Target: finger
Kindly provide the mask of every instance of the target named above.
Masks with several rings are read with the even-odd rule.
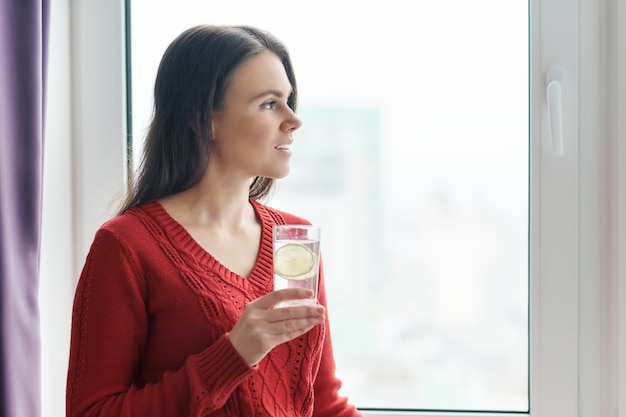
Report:
[[[315,327],[315,325],[311,325],[306,327],[288,332],[282,334],[282,343],[287,342],[296,338],[306,333]]]
[[[307,332],[314,327],[322,323],[324,319],[312,318],[307,318],[305,319],[299,319],[275,323],[266,329],[266,333],[270,340],[274,340],[273,344],[275,345],[290,340]]]
[[[325,318],[323,314],[322,315],[284,320],[268,323],[268,325],[265,329],[265,333],[272,338],[281,338],[284,342],[287,335],[287,340],[292,339],[294,333],[300,335],[311,329],[311,328],[324,322]]]
[[[265,309],[269,309],[281,302],[289,300],[304,299],[310,298],[313,296],[313,292],[309,289],[297,288],[290,288],[271,292],[253,301],[255,307]]]
[[[313,305],[311,306],[295,306],[287,307],[271,310],[267,315],[267,321],[272,323],[286,321],[301,319],[323,319],[325,312],[325,308],[321,305]]]

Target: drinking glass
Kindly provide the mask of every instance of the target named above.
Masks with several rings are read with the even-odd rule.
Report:
[[[313,291],[312,297],[307,299],[292,300],[281,303],[276,307],[299,305],[311,305],[317,303],[319,272],[320,234],[320,227],[311,225],[275,225],[273,229],[274,277],[274,290],[289,288],[306,288]]]

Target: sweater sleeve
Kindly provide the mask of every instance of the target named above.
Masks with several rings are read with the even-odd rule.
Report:
[[[327,313],[325,326],[327,330],[324,341],[320,366],[314,385],[315,394],[314,417],[363,417],[353,405],[349,404],[348,399],[340,396],[338,392],[341,386],[341,381],[335,376],[335,365],[330,332],[329,320]],[[319,302],[327,308],[327,302],[324,283],[323,268],[321,268],[318,296]]]
[[[183,367],[165,373],[160,381],[139,386],[134,381],[147,342],[150,318],[146,308],[147,296],[145,281],[132,254],[111,231],[102,228],[96,235],[77,286],[74,303],[66,399],[66,414],[72,417],[84,416],[117,417],[134,416],[169,417],[177,415],[204,416],[222,407],[234,390],[254,369],[249,367],[232,346],[226,334],[202,351],[188,357]]]

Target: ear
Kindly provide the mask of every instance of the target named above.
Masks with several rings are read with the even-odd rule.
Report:
[[[203,124],[202,119],[200,115],[196,113],[190,117],[189,124],[194,133],[197,138],[201,138],[204,136],[205,132],[203,128]]]
[[[210,140],[214,141],[218,139],[219,133],[219,131],[220,121],[222,117],[222,113],[219,111],[214,111],[211,116],[210,125]]]
[[[209,129],[206,129],[210,131],[209,140],[210,141],[215,141],[216,139],[216,131],[215,126],[213,120],[211,120],[210,123]]]

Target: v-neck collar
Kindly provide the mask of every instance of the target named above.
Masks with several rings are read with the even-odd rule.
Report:
[[[255,264],[250,274],[247,278],[232,271],[220,262],[200,245],[182,225],[171,216],[157,200],[147,203],[142,207],[163,229],[174,247],[180,251],[184,258],[190,258],[186,263],[191,261],[204,270],[212,271],[224,279],[245,288],[251,286],[271,290],[273,283],[273,273],[272,264],[273,260],[272,245],[272,227],[275,222],[263,205],[253,199],[249,200],[261,222],[261,234],[259,250]]]

